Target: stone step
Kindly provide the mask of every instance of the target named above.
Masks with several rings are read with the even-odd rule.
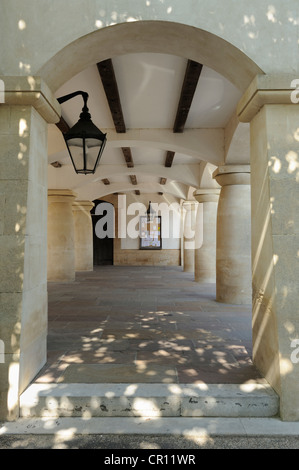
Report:
[[[35,384],[30,385],[22,394],[20,398],[20,417],[26,418],[41,417],[81,417],[85,418],[98,417],[271,417],[278,414],[279,398],[270,386],[266,384],[228,384],[218,385],[198,384],[194,385],[172,384]]]

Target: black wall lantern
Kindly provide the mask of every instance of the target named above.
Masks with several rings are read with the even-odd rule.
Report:
[[[147,221],[149,222],[153,221],[154,215],[155,217],[155,212],[153,208],[152,209],[151,201],[149,201],[149,205],[147,211],[146,210],[147,217]]]
[[[88,94],[82,91],[78,91],[64,96],[57,99],[60,104],[78,95],[82,95],[84,101],[84,105],[81,112],[79,121],[71,128],[67,132],[63,134],[72,163],[77,174],[91,174],[95,173],[98,164],[106,143],[106,134],[103,134],[93,123],[87,106]]]

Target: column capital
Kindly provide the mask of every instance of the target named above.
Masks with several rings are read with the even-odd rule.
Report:
[[[92,201],[86,200],[77,200],[72,203],[72,207],[73,211],[81,211],[90,212],[93,207],[94,207],[94,203]]]
[[[61,113],[60,106],[58,102],[49,88],[42,78],[38,76],[0,76],[0,78],[4,84],[4,105],[21,105],[34,107],[39,114],[49,123],[55,123],[59,122]]]
[[[240,122],[250,122],[263,106],[269,104],[274,104],[293,105],[292,100],[292,93],[296,88],[295,80],[298,80],[298,74],[275,74],[271,75],[257,75],[251,83],[240,100],[237,107],[237,115]]]
[[[214,171],[212,176],[217,182],[220,186],[235,185],[250,185],[250,165],[226,165],[224,166],[220,166]]]
[[[212,188],[210,189],[199,189],[195,191],[194,190],[193,196],[196,200],[196,201],[200,203],[207,202],[218,202],[219,199],[220,189],[216,188]]]
[[[72,204],[77,196],[77,194],[71,190],[65,189],[49,189],[48,192],[48,201],[49,203],[54,202],[66,203],[70,203]]]

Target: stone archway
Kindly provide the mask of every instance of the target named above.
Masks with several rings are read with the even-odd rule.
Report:
[[[6,153],[18,154],[18,160],[13,163],[19,171],[22,160],[22,184],[18,189],[19,200],[23,202],[21,206],[10,199],[10,225],[19,228],[20,236],[11,233],[8,254],[14,253],[12,259],[3,258],[10,270],[4,282],[9,283],[9,309],[14,312],[15,317],[9,319],[6,325],[9,347],[4,349],[9,357],[5,366],[5,377],[1,386],[1,417],[14,420],[18,415],[18,397],[44,362],[46,349],[45,300],[46,271],[42,254],[46,251],[46,224],[42,227],[35,213],[46,213],[46,169],[44,164],[46,153],[46,122],[56,122],[59,117],[59,109],[50,90],[54,91],[71,76],[91,63],[121,53],[137,49],[175,53],[207,64],[225,75],[244,91],[262,70],[234,45],[209,32],[179,23],[153,21],[121,24],[86,34],[69,42],[66,37],[64,46],[35,72],[44,82],[34,76],[19,76],[6,80],[6,105],[1,110],[3,121],[10,120],[10,127],[6,131],[5,139]],[[277,79],[272,82],[265,77],[266,81],[258,80],[252,85],[242,101],[239,114],[240,120],[252,121],[259,110],[264,107],[252,126],[252,137],[259,137],[254,148],[264,165],[255,160],[255,170],[261,182],[266,181],[265,190],[270,188],[272,198],[277,196],[275,216],[271,210],[269,193],[261,192],[259,197],[263,199],[262,215],[257,219],[256,256],[256,267],[265,254],[271,273],[264,273],[265,289],[261,289],[261,269],[256,277],[257,287],[257,307],[256,318],[259,360],[270,380],[282,397],[284,419],[298,420],[299,414],[298,398],[294,398],[295,380],[298,374],[291,376],[292,364],[289,359],[288,348],[292,332],[297,331],[297,322],[290,313],[295,297],[293,283],[282,275],[284,248],[288,253],[289,266],[294,266],[294,256],[298,232],[287,233],[276,224],[273,232],[271,227],[267,225],[266,235],[269,242],[264,248],[264,216],[276,223],[278,213],[285,219],[283,215],[286,205],[282,200],[278,186],[286,181],[275,180],[277,165],[273,165],[273,157],[277,154],[283,169],[281,174],[291,184],[295,195],[294,156],[286,151],[296,141],[296,129],[299,125],[297,112],[289,102],[290,78]],[[264,362],[265,354],[272,333],[275,337],[273,352],[275,359],[273,363],[269,357]],[[271,334],[264,334],[263,312],[271,324]],[[278,127],[281,103],[284,107],[282,115],[284,126],[282,130]],[[34,332],[29,326],[35,318],[39,327]],[[292,235],[290,249],[286,245],[288,235]],[[71,58],[75,50],[78,54],[76,64]],[[3,176],[10,180],[11,166]],[[277,300],[276,291],[281,293],[284,302]],[[6,190],[9,195],[13,194],[11,182]],[[268,138],[271,143],[271,154],[265,143]],[[144,39],[136,46],[136,35]],[[18,105],[27,106],[20,115]],[[36,311],[35,303],[41,306],[42,311]],[[254,210],[258,208],[258,201],[254,200]],[[41,206],[36,212],[36,199]],[[294,196],[292,211],[296,206],[296,200]],[[293,323],[290,329],[289,317]],[[87,57],[87,47],[91,54]],[[279,344],[284,344],[281,352]]]
[[[73,76],[90,65],[114,56],[134,52],[155,52],[176,55],[196,61],[212,68],[236,85],[236,87],[244,92],[256,75],[263,72],[246,54],[229,42],[205,30],[191,27],[185,24],[162,21],[142,21],[131,23],[122,23],[95,31],[81,37],[64,47],[60,51],[38,70],[37,74],[46,80],[51,89],[55,91],[63,84]],[[73,58],[74,52],[76,57],[74,62]]]
[[[245,54],[224,40],[202,30],[191,28],[181,24],[150,21],[149,22],[121,24],[88,34],[67,45],[38,71],[41,78],[33,77],[16,77],[6,81],[6,106],[4,112],[10,112],[10,108],[16,110],[16,115],[11,115],[14,120],[13,135],[15,139],[14,146],[19,146],[18,161],[22,160],[25,169],[23,193],[20,195],[25,211],[14,212],[16,224],[26,225],[26,229],[15,253],[19,266],[11,275],[11,285],[15,285],[16,292],[21,293],[19,300],[18,317],[10,329],[15,330],[18,323],[20,328],[20,334],[12,333],[17,340],[4,350],[12,356],[7,363],[6,379],[2,388],[1,415],[6,419],[15,419],[18,415],[18,397],[38,372],[46,360],[46,321],[47,315],[46,300],[47,296],[46,287],[47,280],[46,265],[46,220],[41,224],[34,214],[39,213],[47,214],[47,191],[46,156],[47,152],[45,135],[47,122],[57,122],[59,118],[59,107],[51,92],[73,74],[86,67],[87,49],[89,50],[88,61],[97,61],[120,52],[118,48],[122,44],[121,53],[136,49],[136,34],[140,34],[142,39],[137,47],[141,50],[162,51],[177,54],[207,63],[222,72],[227,71],[227,61],[231,62],[234,80],[244,89],[259,70]],[[19,104],[27,106],[27,115],[17,115],[17,109]],[[23,273],[25,284],[12,282],[12,278],[19,277],[19,273]],[[29,325],[35,319],[38,326],[33,332]],[[76,65],[71,57],[76,50]],[[36,212],[36,200],[40,209]],[[45,162],[41,169],[39,161]],[[15,373],[12,384],[12,369]],[[38,233],[33,229],[38,226]],[[24,258],[20,255],[23,249]],[[34,258],[35,266],[31,265]],[[34,305],[39,305],[39,311]]]

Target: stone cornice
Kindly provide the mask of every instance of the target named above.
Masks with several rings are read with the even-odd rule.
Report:
[[[45,82],[40,77],[34,76],[0,76],[0,78],[4,84],[4,105],[18,105],[33,106],[40,115],[49,123],[57,123],[60,119],[60,105]]]
[[[295,88],[291,86],[293,80],[299,78],[299,77],[289,74],[282,74],[278,75],[257,75],[248,88],[239,102],[237,109],[237,115],[240,122],[250,122],[253,118],[260,110],[264,105],[275,104],[284,104],[293,105],[291,98],[291,95]]]

